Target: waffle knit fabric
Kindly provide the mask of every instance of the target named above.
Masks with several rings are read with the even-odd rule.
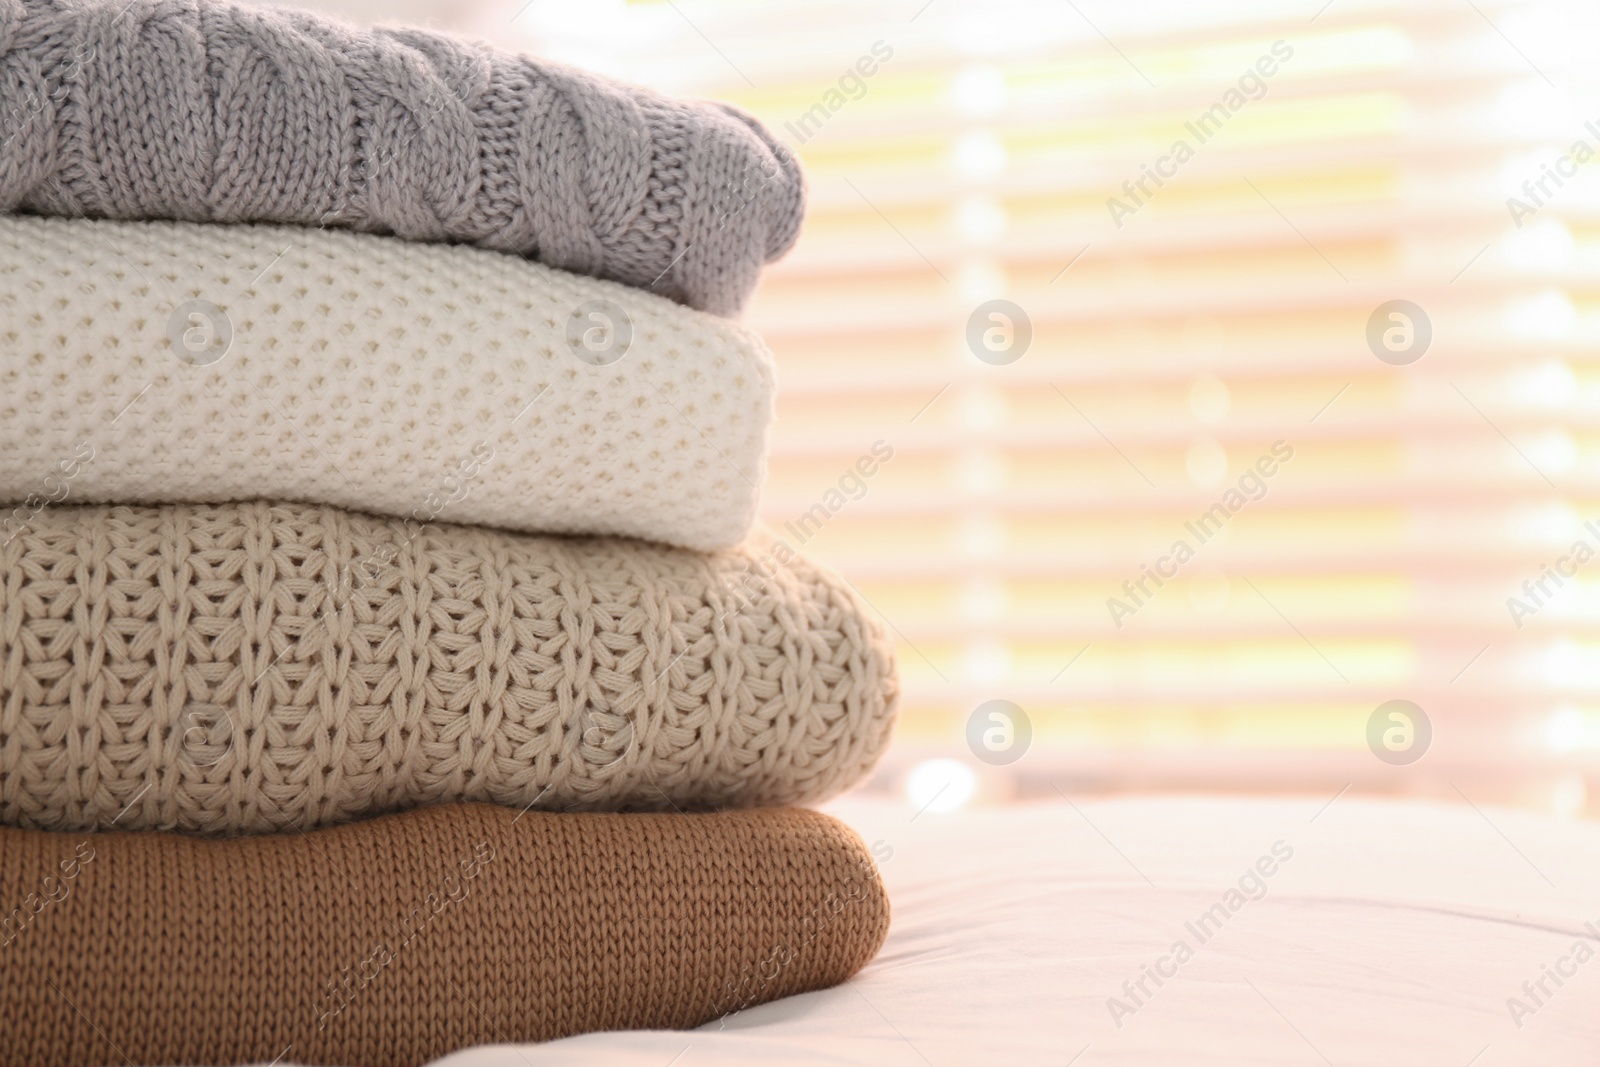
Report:
[[[47,507],[0,554],[0,824],[62,830],[142,828],[221,834],[305,828],[443,801],[467,799],[552,810],[685,809],[801,803],[826,799],[864,778],[888,744],[898,694],[892,644],[845,582],[814,563],[745,547],[713,556],[614,538],[561,539],[436,524],[410,533],[384,520],[323,506],[254,502],[231,506]]]
[[[754,119],[726,105],[678,102],[576,70],[415,29],[357,30],[308,13],[203,0],[0,0],[0,211],[122,219],[162,218],[214,222],[271,222],[346,227],[418,240],[463,242],[532,256],[552,266],[643,287],[717,314],[736,314],[764,264],[786,252],[797,236],[805,201],[802,173],[792,155]]]
[[[28,504],[20,513],[0,507],[0,541],[42,500],[131,504],[276,498],[328,503],[425,522],[440,520],[537,531],[635,536],[707,551],[732,546],[749,534],[757,508],[775,387],[770,353],[751,331],[652,295],[479,249],[286,227],[106,222],[0,217],[0,504]]]
[[[756,1004],[841,983],[870,961],[887,935],[888,903],[870,854],[852,831],[825,815],[795,808],[693,815],[519,813],[489,805],[453,804],[315,832],[217,841],[130,832],[77,835],[0,828],[0,1017],[6,1021],[0,1065],[304,1063],[362,1067],[410,1067],[473,1044],[542,1041],[594,1030],[690,1028]]]

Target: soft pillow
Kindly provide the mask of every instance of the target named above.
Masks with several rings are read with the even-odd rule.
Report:
[[[775,388],[770,354],[753,332],[647,294],[480,249],[409,243],[392,238],[292,228],[0,217],[0,505],[40,499],[120,503],[210,502],[264,497],[328,503],[423,521],[438,519],[532,531],[621,534],[709,550],[737,544],[754,522]]]
[[[622,539],[541,537],[446,525],[411,526],[324,506],[256,502],[232,505],[45,507],[0,554],[0,823],[55,829],[162,828],[217,834],[305,828],[438,801],[472,799],[558,810],[706,808],[820,801],[863,779],[887,746],[898,690],[891,643],[845,580],[779,546],[707,555]]]
[[[204,0],[3,0],[0,8],[0,210],[78,217],[284,223],[352,228],[418,240],[468,242],[536,257],[549,265],[642,287],[710,312],[733,315],[754,286],[763,263],[784,254],[797,237],[805,201],[801,169],[792,154],[753,118],[726,105],[680,102],[560,65],[505,53],[420,29],[355,29],[303,11]]]
[[[0,982],[0,1065],[117,1063],[174,1064],[288,1063],[372,1067],[412,1067],[470,1045],[547,1040],[597,1030],[690,1028],[756,1004],[841,983],[872,959],[886,936],[890,908],[872,858],[852,831],[823,814],[792,808],[706,814],[523,814],[490,805],[451,804],[320,831],[214,841],[151,833],[63,834],[0,828],[0,940],[5,980]]]

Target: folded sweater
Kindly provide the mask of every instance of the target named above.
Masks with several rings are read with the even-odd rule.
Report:
[[[0,552],[0,823],[49,829],[156,828],[215,834],[301,829],[441,801],[468,799],[558,810],[709,808],[819,801],[863,779],[888,744],[898,690],[891,643],[844,580],[778,546],[707,555],[613,538],[574,539],[507,534],[473,527],[404,525],[328,507],[258,502],[223,506],[46,506]]]
[[[794,808],[696,815],[519,814],[489,805],[455,804],[319,831],[215,841],[145,833],[63,834],[0,828],[0,1018],[5,1019],[0,1065],[301,1063],[364,1067],[412,1067],[470,1045],[548,1040],[595,1030],[689,1028],[759,1003],[841,983],[870,961],[887,935],[888,903],[871,857],[853,832],[827,816]]]
[[[726,105],[679,102],[563,66],[509,54],[419,29],[356,29],[304,12],[204,0],[0,0],[0,210],[106,218],[234,222],[257,221],[347,227],[420,240],[450,240],[533,256],[550,265],[643,287],[718,314],[737,313],[764,262],[782,255],[796,239],[805,200],[802,175],[794,157],[754,119]]]
[[[126,504],[278,498],[334,504],[413,519],[485,524],[515,529],[636,536],[706,550],[731,546],[748,534],[756,512],[775,388],[770,353],[752,332],[651,295],[483,250],[348,233],[289,228],[0,217],[0,505],[43,499]]]

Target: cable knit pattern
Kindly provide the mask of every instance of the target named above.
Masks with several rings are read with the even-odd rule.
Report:
[[[453,240],[533,256],[550,265],[642,287],[713,313],[735,315],[757,281],[761,265],[785,253],[798,235],[804,200],[803,177],[794,156],[753,118],[727,105],[678,102],[584,72],[415,29],[358,30],[308,13],[201,0],[0,0],[0,211],[108,218],[287,223],[346,227],[424,241]]]
[[[885,941],[890,910],[879,875],[859,837],[830,817],[796,808],[694,815],[556,815],[459,803],[321,831],[212,842],[162,834],[64,835],[0,828],[1,1067],[104,1064],[304,1064],[373,1067],[415,1067],[467,1046],[550,1040],[582,1032],[619,1029],[687,1029],[753,1005],[838,984],[858,972]]]
[[[479,523],[516,530],[636,536],[702,550],[730,547],[747,536],[756,514],[775,388],[770,354],[753,332],[645,293],[483,250],[348,233],[276,227],[0,218],[0,506],[40,499],[114,503],[218,502],[262,497],[328,503],[412,519]],[[0,508],[0,541],[6,537],[8,508]]]
[[[888,744],[898,689],[891,643],[843,580],[797,556],[774,568],[765,546],[707,555],[612,538],[564,539],[446,526],[416,528],[327,507],[255,502],[224,506],[46,507],[0,553],[0,824],[57,829],[159,828],[221,835],[314,826],[441,801],[471,799],[547,809],[687,809],[819,801],[863,779]]]

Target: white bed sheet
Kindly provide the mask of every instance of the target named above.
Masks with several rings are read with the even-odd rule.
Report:
[[[945,1067],[951,1065],[1372,1064],[1486,1066],[1600,1064],[1600,958],[1577,960],[1579,941],[1600,952],[1600,826],[1505,810],[1339,798],[1323,810],[1324,801],[1148,798],[919,816],[899,806],[847,800],[830,808],[890,855],[880,863],[894,906],[891,934],[880,956],[848,985],[755,1008],[697,1031],[592,1034],[543,1045],[473,1048],[438,1062],[449,1067],[563,1067],[601,1063],[643,1067],[716,1067],[751,1064]],[[1294,854],[1264,880],[1265,896],[1242,903],[1204,942],[1185,927],[1214,904],[1279,841]],[[1194,952],[1158,986],[1148,977],[1138,1004],[1123,988],[1183,939]],[[1571,974],[1534,1001],[1522,988],[1558,965]],[[1114,1020],[1108,999],[1137,1009]],[[1512,996],[1532,1010],[1513,1018]]]

